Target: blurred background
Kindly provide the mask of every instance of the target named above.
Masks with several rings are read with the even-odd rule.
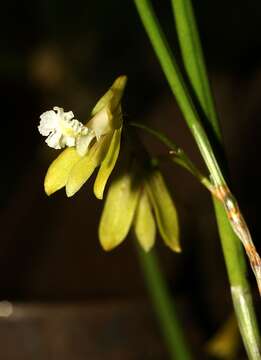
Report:
[[[2,2],[0,71],[1,77],[2,124],[1,131],[1,171],[0,305],[9,311],[0,311],[0,335],[1,359],[92,359],[169,359],[150,304],[131,237],[110,253],[105,253],[98,244],[97,229],[103,204],[93,196],[91,179],[73,198],[67,199],[63,189],[49,198],[44,194],[43,181],[48,166],[57,155],[56,151],[47,147],[37,129],[40,114],[56,105],[73,111],[77,119],[85,121],[95,103],[104,93],[119,74],[126,74],[129,79],[123,106],[125,121],[140,121],[167,132],[204,169],[197,150],[169,89],[131,1],[105,1],[29,0],[25,2],[11,0]],[[261,252],[258,203],[260,178],[259,160],[261,93],[261,3],[257,0],[246,2],[242,0],[210,2],[206,0],[197,0],[194,4],[206,59],[224,135],[232,186],[251,229],[256,246]],[[178,255],[165,248],[159,237],[157,243],[163,269],[171,291],[176,300],[180,318],[196,359],[214,358],[205,351],[207,343],[227,320],[231,314],[230,294],[210,198],[204,189],[184,170],[165,163],[162,169],[179,213],[183,253]],[[152,1],[172,46],[179,55],[169,0]],[[142,139],[151,153],[155,155],[167,152],[152,139],[141,134]],[[259,302],[253,274],[249,271],[255,301]],[[237,359],[244,359],[245,355],[239,342]]]

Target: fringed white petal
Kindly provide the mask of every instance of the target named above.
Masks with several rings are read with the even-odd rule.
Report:
[[[48,136],[46,143],[51,147],[56,149],[60,149],[66,146],[71,147],[75,146],[76,142],[76,138],[79,136],[88,134],[88,129],[81,123],[76,119],[74,119],[74,115],[72,111],[66,112],[61,108],[55,106],[53,109],[44,113],[40,116],[40,124],[38,127],[39,132],[44,136]]]
[[[38,129],[41,135],[46,136],[48,136],[53,130],[53,129],[57,127],[57,118],[56,114],[52,109],[51,111],[47,111],[43,113],[40,117],[40,124],[38,127]]]

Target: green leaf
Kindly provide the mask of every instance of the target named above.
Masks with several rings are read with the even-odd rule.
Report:
[[[140,191],[140,187],[135,184],[135,172],[125,172],[116,178],[110,185],[101,218],[99,228],[99,236],[101,244],[104,250],[109,251],[121,243],[127,235],[133,220],[134,215]]]
[[[152,248],[155,242],[156,230],[156,226],[150,203],[145,188],[141,194],[138,202],[137,209],[135,214],[134,223],[134,231],[139,242],[143,249],[147,252]]]
[[[155,170],[150,175],[146,183],[146,188],[155,213],[157,225],[160,233],[166,245],[176,252],[181,252],[181,249],[179,241],[179,233],[178,218],[175,206],[168,191],[163,178],[159,171]]]
[[[112,139],[108,152],[105,157],[101,165],[95,181],[94,188],[94,192],[95,196],[99,199],[102,199],[103,197],[104,190],[108,179],[114,167],[118,157],[120,149],[121,134],[122,128],[115,130]]]
[[[192,5],[191,0],[172,0],[173,13],[175,18],[175,22],[184,64],[189,79],[201,106],[206,116],[206,120],[210,122],[217,137],[221,140],[221,132],[219,126],[217,114],[215,110],[215,107],[211,89],[208,78],[206,66],[203,54],[199,35]]]
[[[66,183],[70,172],[73,167],[81,158],[76,151],[75,148],[68,148],[62,152],[52,163],[49,167],[47,173],[45,177],[44,184],[45,191],[47,195],[50,195],[63,187]]]

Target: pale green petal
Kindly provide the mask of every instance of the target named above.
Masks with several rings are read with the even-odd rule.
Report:
[[[121,134],[122,128],[115,130],[112,139],[108,152],[105,157],[101,165],[96,178],[94,185],[94,192],[95,196],[99,199],[103,198],[104,189],[106,185],[108,179],[114,167],[118,157],[120,149]]]
[[[155,213],[157,225],[160,233],[167,246],[168,246],[173,250],[177,252],[181,251],[179,240],[179,233],[178,218],[175,206],[168,191],[163,178],[159,171],[154,171],[150,176],[147,181],[146,187]]]
[[[52,163],[49,167],[47,173],[45,177],[44,186],[46,194],[50,195],[63,187],[66,183],[70,172],[72,168],[81,158],[76,151],[75,148],[68,148],[62,152]]]
[[[109,145],[111,141],[112,134],[109,134],[100,139],[100,141],[96,142],[87,153],[84,157],[83,157],[74,165],[69,174],[66,184],[66,193],[68,197],[73,196],[83,185],[89,178],[92,174],[96,167],[100,165],[104,158],[108,150]]]
[[[134,223],[134,229],[137,239],[144,250],[147,252],[152,248],[155,242],[156,231],[156,227],[154,218],[152,212],[151,205],[148,198],[146,191],[142,191],[138,202],[137,209],[135,214]]]
[[[131,225],[134,215],[139,195],[139,187],[133,185],[134,177],[127,173],[125,173],[113,181],[110,185],[99,225],[99,236],[101,244],[104,250],[109,251],[121,243],[127,235]]]
[[[97,103],[92,111],[92,116],[93,116],[99,112],[103,108],[109,104],[110,104],[110,109],[112,113],[116,109],[120,103],[126,84],[127,80],[127,76],[123,75],[117,78],[114,82],[110,88],[105,94]]]

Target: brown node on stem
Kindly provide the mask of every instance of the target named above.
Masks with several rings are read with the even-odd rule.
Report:
[[[240,210],[236,200],[226,185],[219,186],[213,187],[213,193],[216,198],[222,203],[224,207],[229,221],[233,230],[238,237],[241,241],[244,247],[250,262],[250,264],[256,278],[257,283],[260,295],[261,295],[261,260],[259,255],[256,250],[250,233],[246,223]]]

